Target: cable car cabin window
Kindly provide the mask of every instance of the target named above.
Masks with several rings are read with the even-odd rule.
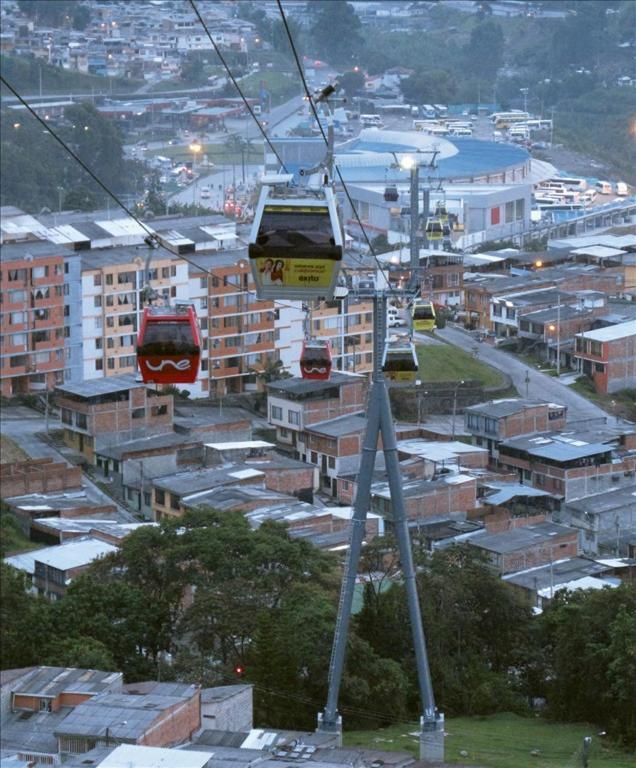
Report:
[[[138,350],[139,354],[146,356],[177,355],[199,355],[199,348],[196,343],[190,326],[181,322],[170,322],[162,321],[158,323],[149,322],[146,327],[142,344]]]
[[[418,366],[416,365],[411,352],[403,352],[398,353],[389,351],[383,369],[385,371],[400,371],[415,372],[418,370]]]
[[[325,347],[311,347],[307,346],[302,355],[302,359],[303,363],[331,363],[331,359]]]
[[[311,245],[330,246],[335,247],[335,242],[328,210],[324,209],[324,213],[296,213],[265,210],[257,238],[257,245],[275,248],[285,248]],[[334,254],[333,258],[340,257]]]
[[[433,310],[430,304],[424,305],[416,305],[413,312],[413,320],[423,320],[434,319],[435,315]]]

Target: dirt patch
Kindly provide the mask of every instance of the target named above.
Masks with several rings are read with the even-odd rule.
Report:
[[[0,459],[1,463],[9,463],[29,460],[29,456],[16,444],[14,440],[5,435],[0,435]]]

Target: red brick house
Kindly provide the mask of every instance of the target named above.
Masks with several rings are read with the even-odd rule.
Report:
[[[592,380],[598,393],[611,393],[630,388],[636,388],[636,320],[576,334],[574,357],[578,369]]]

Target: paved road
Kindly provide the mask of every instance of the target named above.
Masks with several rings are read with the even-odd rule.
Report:
[[[37,434],[46,432],[45,420],[42,415],[24,406],[2,408],[0,425],[2,433],[14,440],[31,458],[50,458],[57,462],[67,462],[63,454],[53,446],[40,440]],[[120,522],[139,522],[126,508],[116,503],[110,496],[100,490],[90,478],[84,474],[82,482],[84,488],[90,489],[91,495],[103,504],[114,504],[117,508]],[[49,430],[61,429],[61,422],[52,417],[49,421]]]
[[[609,417],[606,412],[556,379],[540,372],[508,354],[485,343],[476,344],[474,337],[462,330],[452,327],[436,330],[438,335],[450,343],[469,351],[477,346],[479,359],[510,375],[516,388],[522,396],[526,396],[526,374],[529,378],[527,389],[528,398],[546,400],[568,406],[568,422]]]

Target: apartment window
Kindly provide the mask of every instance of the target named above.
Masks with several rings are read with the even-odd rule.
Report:
[[[505,223],[511,223],[514,219],[514,213],[515,205],[514,201],[510,201],[505,204]]]
[[[318,456],[317,452],[313,451],[311,453],[311,463],[316,464],[318,463]]]
[[[78,428],[83,429],[87,429],[87,418],[86,414],[81,413],[77,413],[76,416],[76,424]]]
[[[329,456],[328,459],[328,467],[331,469],[335,469],[335,457]]]
[[[170,276],[172,277],[176,277],[176,272],[177,272],[175,264],[170,267]]]
[[[545,475],[539,473],[535,473],[534,477],[534,481],[537,486],[545,486],[546,482],[546,480]]]
[[[111,287],[114,283],[113,274],[106,274],[105,279],[106,285]]]
[[[170,494],[170,506],[172,510],[178,511],[179,509],[179,497],[174,494]]]
[[[467,420],[467,424],[468,428],[474,430],[478,430],[480,425],[479,422],[479,416],[472,414],[468,414]]]
[[[212,279],[211,284],[212,282],[212,288],[218,288],[220,284],[220,282],[218,278],[213,276]],[[205,288],[205,285],[200,286]],[[201,279],[205,281],[205,278]]]
[[[132,419],[134,420],[141,419],[145,418],[145,408],[136,408],[138,409],[133,409],[132,414]]]
[[[124,356],[119,359],[119,367],[122,368],[134,367],[136,364],[136,356]]]
[[[45,330],[39,330],[32,333],[32,341],[36,343],[47,342],[50,340],[50,332]]]
[[[592,341],[591,344],[591,349],[590,351],[592,355],[597,356],[601,356],[602,352],[602,346],[601,342],[597,341]]]
[[[144,506],[149,507],[151,506],[151,494],[148,492],[144,492],[143,496],[143,500]]]
[[[107,359],[107,368],[110,370],[114,370],[115,366],[115,358],[111,357]]]
[[[496,435],[498,431],[498,423],[496,419],[489,418],[485,418],[485,432],[488,434]]]
[[[273,419],[282,420],[283,416],[283,412],[281,407],[273,405],[271,407],[271,418]]]
[[[285,428],[280,428],[279,433],[280,437],[283,438],[287,438],[289,435],[289,430]]]
[[[49,276],[49,270],[48,266],[41,266],[32,268],[32,279],[41,279]]]
[[[165,505],[165,492],[162,490],[157,490],[156,488],[155,493],[155,500],[157,504],[161,505]]]
[[[300,421],[300,417],[299,412],[288,410],[288,421],[290,424],[299,425]]]
[[[39,364],[46,363],[50,362],[50,353],[47,351],[41,352],[36,353],[35,358],[35,362]]]
[[[94,299],[94,307],[97,308],[101,308],[102,306],[102,297],[100,296],[95,296]]]
[[[163,404],[158,406],[151,406],[151,415],[154,417],[168,414],[168,409],[167,405]]]
[[[95,274],[93,277],[93,283],[95,287],[97,287],[101,286],[102,282],[102,277],[100,272],[99,274]]]
[[[26,297],[26,293],[23,291],[14,291],[9,291],[9,303],[16,303],[24,301]]]
[[[65,408],[61,408],[61,420],[63,424],[72,425],[73,421],[72,420],[72,415],[71,411]]]
[[[68,326],[67,325],[64,329],[64,338],[70,338],[70,327]]]
[[[26,344],[27,339],[26,334],[14,334],[10,336],[11,340],[11,346],[20,346]]]
[[[494,316],[501,317],[502,315],[502,307],[499,303],[494,303],[492,308],[493,314]]]
[[[202,331],[206,331],[208,328],[208,317],[204,317],[200,319],[200,327]]]
[[[202,289],[207,288],[207,277],[203,277],[199,279],[199,287]],[[218,282],[219,282],[217,278],[213,278],[213,286],[218,286]]]
[[[595,371],[599,373],[604,373],[605,371],[605,365],[601,363],[595,363]]]
[[[460,281],[460,277],[458,273],[453,272],[448,275],[448,282],[449,286],[458,286]]]
[[[26,279],[26,269],[18,269],[16,270],[9,270],[8,275],[9,282],[18,282],[16,281],[24,282]]]
[[[122,272],[118,274],[118,284],[122,284],[133,283],[135,282],[135,274],[131,272]]]
[[[11,312],[9,315],[9,325],[16,325],[24,323],[25,319],[25,315],[24,312]]]
[[[206,359],[202,359],[200,364],[202,373],[203,372],[207,372],[208,370],[208,360]]]
[[[208,307],[208,301],[207,297],[202,297],[200,301],[201,309],[207,309]]]
[[[108,337],[106,341],[107,349],[112,349],[114,348],[115,340],[113,337]]]
[[[233,317],[224,317],[223,322],[223,327],[226,328],[230,328],[234,326],[235,324],[235,318]]]
[[[161,275],[163,279],[165,279],[169,278],[170,274],[170,272],[169,267],[163,267],[161,270]]]
[[[103,339],[101,338],[96,338],[95,341],[95,348],[98,350],[102,350],[103,346]]]

